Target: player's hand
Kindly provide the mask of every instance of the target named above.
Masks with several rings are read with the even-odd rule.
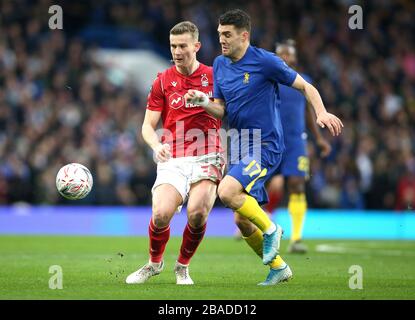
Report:
[[[340,119],[334,115],[330,113],[326,112],[323,112],[318,115],[316,122],[322,128],[323,128],[327,127],[332,135],[334,136],[338,136],[341,132],[341,131],[344,126]]]
[[[331,152],[332,150],[332,148],[328,141],[322,137],[318,138],[320,139],[317,139],[316,143],[320,151],[320,156],[323,158],[327,157]]]
[[[196,90],[188,90],[184,97],[186,101],[186,102],[191,103],[195,105],[199,105],[203,107],[207,107],[208,103],[209,103],[209,99],[208,95],[203,92]]]
[[[159,144],[154,150],[155,155],[156,159],[160,162],[165,162],[170,159],[171,155],[170,149],[170,145],[168,144]]]

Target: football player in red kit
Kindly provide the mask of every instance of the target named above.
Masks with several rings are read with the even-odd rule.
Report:
[[[183,233],[181,248],[174,269],[177,284],[188,285],[193,284],[189,271],[189,263],[205,233],[207,218],[215,201],[217,185],[222,176],[224,163],[220,143],[219,130],[222,122],[211,116],[200,106],[187,103],[183,97],[189,89],[199,90],[212,97],[213,83],[212,68],[197,61],[196,55],[201,46],[198,28],[192,22],[184,21],[174,26],[170,31],[170,47],[174,65],[157,76],[148,97],[147,107],[142,129],[143,138],[153,150],[157,163],[157,177],[152,190],[152,215],[149,225],[149,262],[126,278],[126,283],[131,284],[143,283],[153,276],[159,274],[164,268],[163,254],[170,235],[170,222],[176,211],[180,211],[183,204],[187,201],[187,213],[188,221]],[[163,133],[160,139],[156,132],[157,125],[161,118],[163,126]]]

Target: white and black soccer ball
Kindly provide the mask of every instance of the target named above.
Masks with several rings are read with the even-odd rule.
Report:
[[[93,179],[91,174],[88,168],[78,163],[71,163],[62,167],[58,172],[56,178],[56,186],[58,191],[61,195],[67,199],[72,200],[77,200],[85,198],[90,192],[92,188],[93,184]]]

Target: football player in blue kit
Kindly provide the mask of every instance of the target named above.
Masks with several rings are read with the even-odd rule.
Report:
[[[312,109],[301,92],[285,85],[279,85],[279,89],[281,101],[281,106],[280,111],[284,137],[285,150],[278,174],[282,175],[286,180],[288,195],[288,209],[291,219],[291,237],[288,252],[293,253],[305,253],[308,249],[302,242],[302,233],[307,207],[307,203],[305,193],[305,183],[309,175],[309,160],[307,156],[306,142],[307,144],[306,125],[314,137],[317,146],[320,150],[320,156],[325,157],[331,153],[331,146],[323,136],[316,125]],[[276,54],[287,63],[290,68],[296,68],[297,64],[297,57],[295,43],[293,40],[289,40],[277,44],[276,49]],[[275,194],[277,193],[281,194],[284,181],[275,176],[269,182],[267,188],[268,194],[271,200],[276,199]],[[271,214],[278,204],[277,201],[271,201],[264,208]],[[307,82],[312,83],[310,78],[304,74],[300,74]]]
[[[327,127],[333,135],[340,135],[343,124],[336,116],[326,111],[318,91],[280,58],[270,52],[250,45],[251,20],[248,14],[241,10],[237,9],[226,12],[219,19],[218,34],[223,53],[216,58],[213,65],[214,83],[213,102],[205,93],[195,90],[189,90],[185,97],[188,102],[203,106],[208,113],[217,118],[222,118],[226,115],[231,135],[230,157],[227,174],[219,184],[218,195],[224,204],[235,212],[235,221],[248,245],[262,258],[263,264],[270,266],[270,271],[265,281],[259,285],[272,285],[292,278],[292,272],[290,268],[279,255],[279,249],[282,230],[280,226],[273,223],[261,206],[268,201],[265,183],[279,168],[285,148],[280,113],[279,83],[296,88],[302,92],[313,107],[317,117],[316,122],[321,127]]]

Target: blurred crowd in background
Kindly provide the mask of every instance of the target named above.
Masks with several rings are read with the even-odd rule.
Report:
[[[169,51],[168,34],[171,27],[182,20],[192,20],[200,29],[202,45],[199,60],[210,65],[220,52],[217,33],[217,19],[226,9],[239,8],[246,10],[252,17],[251,43],[273,52],[276,42],[289,38],[295,39],[298,46],[299,70],[310,75],[321,94],[327,109],[340,117],[346,127],[340,137],[331,137],[325,129],[324,134],[333,146],[333,151],[327,159],[321,159],[311,139],[309,145],[311,178],[307,186],[309,206],[316,208],[379,209],[411,210],[415,204],[415,3],[411,1],[302,1],[292,0],[222,1],[166,0],[130,1],[68,1],[61,3],[64,13],[63,30],[48,29],[49,6],[60,1],[0,1],[0,204],[23,202],[42,204],[68,203],[55,190],[55,176],[60,167],[69,162],[79,162],[89,167],[95,179],[92,194],[78,204],[111,205],[146,205],[151,203],[151,187],[155,179],[156,169],[152,154],[139,134],[146,106],[146,95],[138,92],[132,84],[114,85],[108,78],[104,69],[90,57],[100,44],[84,40],[81,32],[87,28],[105,28],[110,26],[112,30],[132,30],[150,39],[167,60]],[[353,4],[361,4],[363,11],[363,30],[350,30],[348,7]]]

